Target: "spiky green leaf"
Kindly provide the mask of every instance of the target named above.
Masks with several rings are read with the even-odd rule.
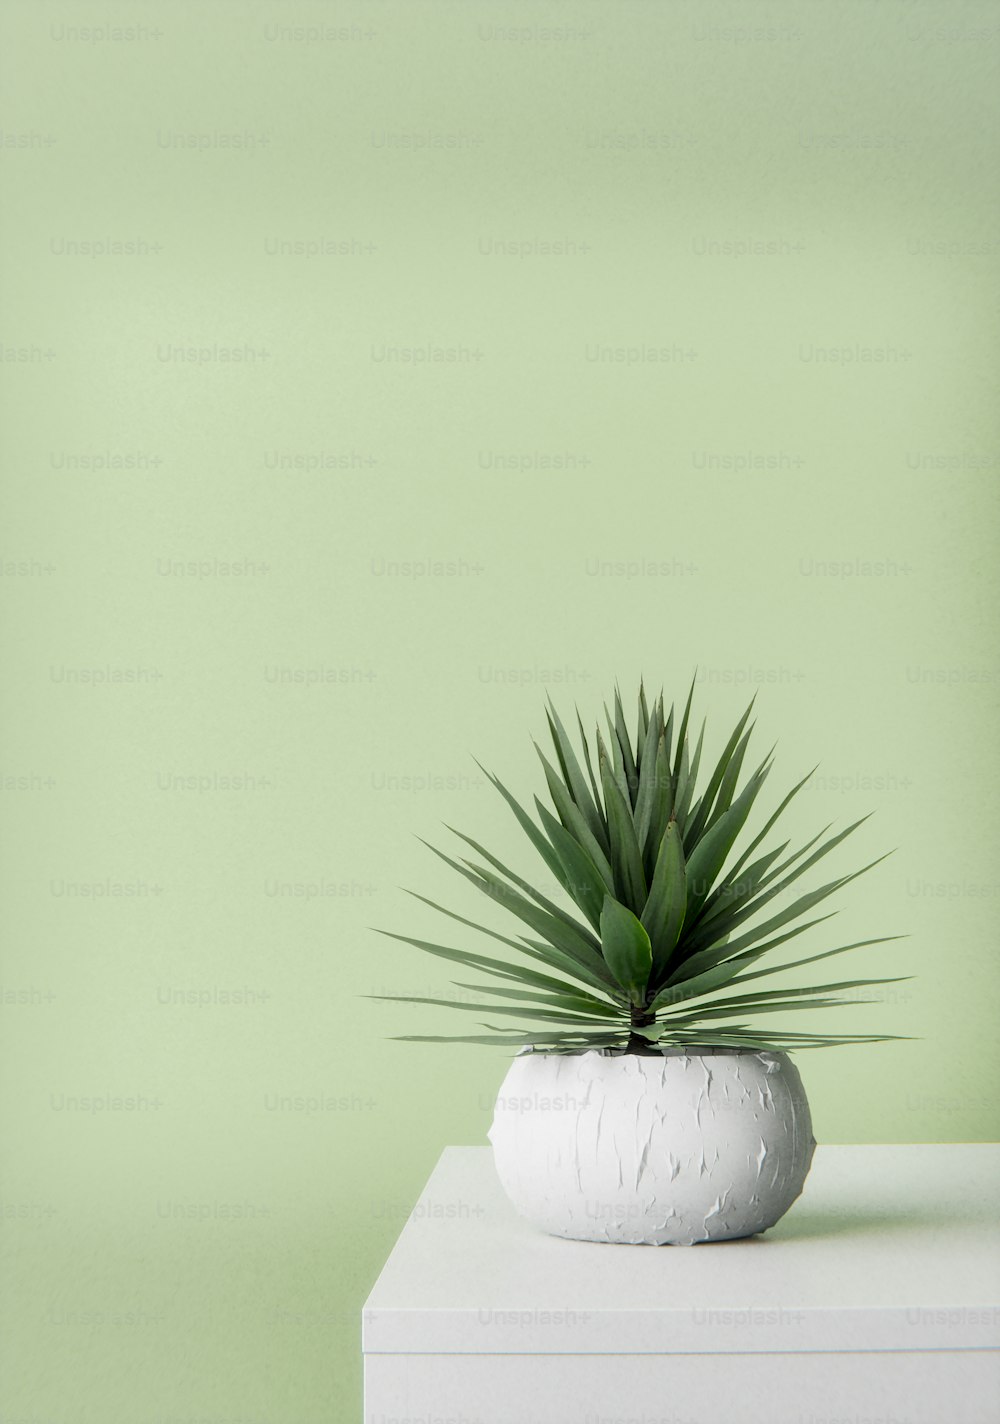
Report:
[[[644,687],[642,679],[641,678],[638,696],[637,762],[637,767],[641,772],[641,762],[644,742],[648,728],[649,716]]]
[[[729,739],[719,759],[700,802],[697,814],[693,815],[689,824],[685,829],[685,843],[686,849],[700,839],[705,829],[717,795],[729,765],[738,747],[747,721],[753,709],[753,698]]]
[[[478,761],[476,763],[494,786],[502,795],[524,831],[540,854],[554,876],[558,879],[560,862],[553,847],[517,800],[501,782],[492,774],[487,772]]]
[[[639,785],[633,813],[633,817],[638,842],[644,849],[654,802],[658,764],[657,759],[663,737],[663,728],[659,718],[660,709],[655,703],[653,715],[648,721],[641,753],[638,761],[639,773]]]
[[[674,969],[664,987],[669,988],[683,982],[689,982],[729,960],[740,957],[739,948],[735,949],[728,943],[715,945],[681,960]],[[766,945],[768,949],[775,947],[786,939],[793,938],[826,919],[831,917],[834,912],[799,924],[785,934],[768,941]],[[758,945],[758,950],[766,947]]]
[[[787,842],[758,859],[741,874],[737,876],[730,874],[712,892],[702,906],[694,923],[699,927],[721,915],[727,915],[747,905],[770,867],[787,846]],[[710,933],[714,934],[718,927],[713,927]]]
[[[639,1005],[643,1002],[652,964],[652,952],[649,937],[641,923],[627,907],[608,894],[605,899],[601,917],[601,939],[603,956],[619,985],[628,992],[633,1001]]]
[[[602,823],[602,832],[600,837],[595,836],[590,825],[540,748],[535,744],[536,750],[541,761],[550,795],[558,815],[564,826],[581,844],[591,852],[594,859],[602,855],[606,860],[610,852],[610,842]],[[536,796],[535,803],[537,809],[539,803]]]
[[[525,1006],[509,1006],[492,1003],[473,1003],[463,1000],[454,1000],[424,996],[373,994],[359,997],[378,1000],[401,1002],[520,1017],[530,1016],[547,1021],[582,1027],[588,1031],[596,1025],[591,1015],[573,1014],[561,1009],[538,1004],[531,1006],[530,1010]],[[609,1012],[609,1021],[613,1018]]]
[[[410,945],[426,953],[521,984],[533,985],[538,988],[561,993],[581,992],[563,981],[537,972],[524,965],[514,964],[421,939],[376,928],[376,932]],[[513,940],[503,940],[523,954],[525,948]]]
[[[550,698],[547,717],[551,734],[566,784],[575,802],[594,836],[600,841],[603,831],[599,814],[569,738]]]
[[[560,878],[565,889],[595,929],[599,930],[601,911],[605,895],[614,888],[610,867],[601,854],[602,870],[579,843],[545,808],[540,806],[539,810],[546,832],[552,841],[561,862],[563,874]]]
[[[815,766],[808,774],[788,792],[779,805],[769,818],[762,829],[746,848],[735,863],[732,869],[732,874],[737,875],[776,823],[794,797],[811,778],[817,768]]]
[[[675,785],[680,772],[681,757],[686,739],[688,725],[697,675],[697,668],[694,674],[677,735],[677,749],[673,769],[673,774]],[[673,721],[673,706],[670,716],[671,726]]]
[[[615,709],[615,722],[614,731],[619,744],[623,760],[623,766],[629,793],[630,807],[634,808],[638,791],[638,769],[626,723],[624,711],[619,690],[616,685],[614,697]]]
[[[492,872],[468,860],[456,861],[427,842],[423,842],[431,850],[488,896],[507,908],[557,946],[572,954],[583,954],[583,963],[593,959],[599,948],[598,942],[588,929],[560,906],[532,888],[504,868],[491,855],[486,856],[514,885],[508,883]],[[531,900],[512,887],[519,884],[528,889]]]
[[[904,935],[896,935],[858,941],[794,961],[777,965],[750,973],[740,973],[731,979],[729,983],[740,983],[810,964],[847,951],[908,937]],[[738,965],[741,970],[757,960],[770,947],[766,946],[742,953],[728,963]],[[782,935],[781,940],[789,937]]]
[[[683,833],[691,813],[691,803],[700,767],[706,723],[703,719],[694,755],[689,761],[686,740],[682,750],[681,762],[675,792],[674,814]]]
[[[665,730],[658,739],[649,792],[648,815],[643,817],[644,825],[635,820],[636,833],[642,852],[644,874],[648,884],[651,880],[663,834],[670,818],[674,797],[674,784],[669,764],[669,746]]]
[[[610,844],[607,832],[607,821],[604,809],[602,796],[594,773],[589,745],[580,715],[577,708],[577,722],[592,795],[603,832],[602,836],[597,837],[602,848],[607,854]]]
[[[600,761],[611,844],[611,862],[616,894],[623,903],[640,911],[646,902],[647,890],[640,850],[630,809],[605,756]]]
[[[681,833],[676,822],[671,820],[664,831],[654,869],[651,888],[641,915],[641,922],[649,936],[652,948],[652,965],[651,982],[656,985],[664,973],[684,922],[687,902],[686,875]]]
[[[598,726],[595,736],[598,753],[598,773],[601,777],[603,791],[603,775],[602,768],[605,764],[609,766],[620,793],[627,806],[631,804],[621,751],[607,708],[605,706],[605,715],[609,728],[610,752]],[[607,798],[605,793],[604,797],[606,814],[607,812]]]
[[[497,986],[467,983],[463,981],[452,981],[456,986],[516,1001],[537,1002],[564,1009],[568,1011],[619,1023],[626,1013],[625,1005],[611,1003],[580,992],[549,992],[534,990],[518,990],[505,985]]]
[[[769,768],[766,763],[752,778],[730,807],[694,846],[687,858],[687,923],[691,923],[708,897],[717,879],[767,774]]]

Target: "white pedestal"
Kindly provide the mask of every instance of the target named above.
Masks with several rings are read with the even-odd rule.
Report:
[[[542,1234],[515,1214],[496,1179],[490,1148],[448,1147],[443,1153],[362,1311],[366,1424],[720,1424],[997,1424],[1000,1419],[1000,1144],[819,1146],[801,1198],[772,1230],[750,1240],[681,1247],[624,1246],[570,1241]]]

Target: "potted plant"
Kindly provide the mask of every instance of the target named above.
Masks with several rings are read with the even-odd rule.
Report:
[[[788,855],[788,841],[765,849],[763,842],[812,771],[792,788],[734,860],[733,852],[771,767],[771,754],[739,784],[752,727],[748,706],[703,785],[701,778],[704,722],[691,754],[688,733],[694,682],[678,725],[659,694],[651,709],[640,685],[636,739],[632,742],[617,688],[606,743],[598,726],[595,767],[578,712],[582,765],[551,700],[547,715],[556,765],[537,746],[554,811],[535,798],[536,822],[498,779],[486,771],[573,908],[567,909],[500,862],[486,847],[455,830],[480,860],[436,854],[530,929],[530,935],[507,936],[416,895],[455,920],[508,946],[521,960],[499,959],[383,930],[407,944],[480,972],[499,982],[455,985],[481,993],[481,1002],[394,995],[370,996],[469,1009],[519,1026],[483,1021],[484,1035],[400,1035],[407,1040],[492,1043],[517,1047],[496,1103],[489,1135],[499,1179],[518,1212],[549,1233],[567,1237],[617,1243],[682,1244],[743,1238],[773,1226],[801,1192],[815,1146],[807,1098],[790,1053],[803,1048],[885,1040],[899,1035],[807,1033],[754,1026],[762,1014],[844,1004],[836,993],[900,980],[870,977],[783,990],[758,985],[762,977],[901,936],[864,940],[762,968],[757,962],[829,916],[811,911],[885,857],[782,902],[785,893],[868,817],[824,839],[825,830]]]

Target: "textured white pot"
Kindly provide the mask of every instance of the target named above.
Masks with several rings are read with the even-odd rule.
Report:
[[[799,1196],[815,1150],[808,1104],[798,1071],[786,1054],[739,1049],[669,1049],[656,1056],[589,1051],[578,1054],[521,1053],[512,1061],[497,1099],[489,1137],[499,1178],[516,1211],[546,1232],[569,1238],[612,1243],[688,1245],[747,1237],[770,1228]]]

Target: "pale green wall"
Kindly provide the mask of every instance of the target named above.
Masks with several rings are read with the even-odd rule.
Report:
[[[876,812],[838,867],[899,848],[845,897],[833,940],[909,932],[852,968],[919,976],[850,1019],[920,1041],[800,1056],[821,1142],[985,1140],[996,1136],[996,595],[997,13],[993,6],[950,3],[604,4],[6,4],[4,129],[6,694],[3,771],[3,809],[6,1335],[22,1369],[4,1371],[0,1416],[104,1424],[184,1418],[298,1424],[360,1417],[359,1307],[443,1145],[482,1142],[506,1060],[501,1050],[388,1043],[391,1032],[459,1031],[460,1015],[410,1012],[359,997],[389,987],[440,994],[450,973],[366,927],[447,938],[447,923],[401,892],[404,884],[476,914],[476,895],[415,840],[446,842],[443,819],[532,866],[474,754],[526,798],[543,787],[528,735],[544,736],[543,693],[592,720],[617,678],[631,699],[639,675],[677,697],[700,664],[699,704],[719,736],[759,680],[759,754],[779,738],[776,790],[823,762],[788,831]],[[466,347],[468,361],[415,365],[373,360],[383,345]],[[160,244],[141,255],[70,256],[53,244],[110,239]],[[62,1095],[145,1095],[141,1111],[60,1110]],[[253,364],[162,360],[166,347],[245,347]],[[110,881],[148,887],[132,899],[68,899],[60,885]],[[249,1004],[164,1005],[170,991],[253,991]],[[62,463],[111,451],[157,462],[108,472]],[[168,135],[220,136],[250,134],[252,148],[180,148]],[[461,571],[413,578],[385,571],[393,561],[457,561]],[[665,349],[668,361],[591,360],[594,347]],[[271,1110],[271,1094],[340,1100],[324,1112]],[[273,241],[346,243],[322,256],[268,254]],[[267,468],[272,451],[327,459],[327,468]],[[325,883],[311,900],[267,894],[271,882]],[[561,252],[484,253],[490,242],[568,244]],[[138,26],[131,38],[73,37],[72,26]],[[436,136],[434,151],[382,146],[384,134]],[[88,669],[142,672],[125,683],[74,683]],[[328,26],[330,38],[272,38],[274,26]],[[319,684],[269,682],[276,667],[322,672]],[[211,790],[162,789],[168,777],[209,777]],[[167,1220],[163,1203],[186,1203],[208,1220]],[[643,571],[591,573],[591,562],[639,561]]]

